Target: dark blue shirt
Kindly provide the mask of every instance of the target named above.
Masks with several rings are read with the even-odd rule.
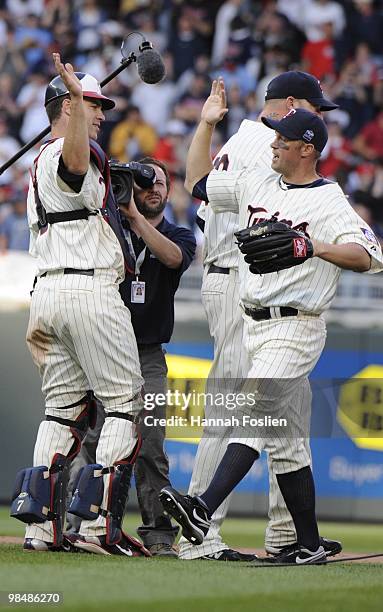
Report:
[[[160,233],[179,246],[183,255],[183,260],[179,269],[171,269],[167,267],[156,258],[147,247],[145,257],[140,269],[139,281],[145,281],[145,304],[131,303],[131,283],[137,279],[134,275],[127,275],[124,281],[120,286],[120,293],[125,304],[130,309],[133,327],[136,338],[138,344],[168,343],[171,337],[174,325],[174,296],[179,284],[181,276],[189,266],[194,256],[196,248],[196,243],[194,235],[189,229],[176,226],[164,218],[156,228]],[[130,231],[136,258],[145,247],[145,242]],[[123,224],[126,232],[128,225],[124,220]]]

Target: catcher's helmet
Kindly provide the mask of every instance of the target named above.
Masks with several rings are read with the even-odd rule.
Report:
[[[84,98],[92,98],[101,100],[103,110],[108,110],[114,107],[115,105],[114,101],[102,95],[100,86],[96,79],[92,75],[80,72],[75,72],[75,74],[81,83]],[[55,76],[48,85],[45,94],[45,107],[51,101],[68,94],[68,90],[60,76]]]

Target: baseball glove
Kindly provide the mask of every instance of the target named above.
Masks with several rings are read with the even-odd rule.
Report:
[[[235,234],[240,251],[245,255],[244,259],[250,266],[250,271],[255,274],[266,274],[290,268],[303,263],[309,258],[313,257],[313,245],[309,238],[303,233],[293,229],[285,223],[278,221],[274,216],[272,218],[237,232]]]

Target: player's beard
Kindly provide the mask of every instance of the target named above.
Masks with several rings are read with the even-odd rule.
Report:
[[[157,205],[150,206],[136,194],[135,195],[134,199],[138,210],[144,217],[148,219],[157,217],[161,213],[163,212],[166,206],[166,199],[162,200],[161,198]]]

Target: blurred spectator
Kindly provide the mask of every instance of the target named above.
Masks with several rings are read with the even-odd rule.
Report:
[[[256,93],[256,106],[259,112],[264,106],[266,92],[268,84],[273,78],[288,69],[289,63],[289,57],[282,48],[278,47],[268,49],[264,54],[261,73],[264,75],[257,84]]]
[[[377,83],[378,79],[378,72],[376,63],[373,57],[372,57],[370,49],[367,43],[361,42],[356,46],[355,53],[355,64],[358,71],[359,78],[359,82],[363,84],[366,87],[372,87]]]
[[[357,194],[367,194],[369,192],[374,176],[375,168],[373,163],[369,162],[360,163],[360,157],[359,159],[359,164],[355,164],[354,168],[347,177],[347,191],[352,194],[353,198],[357,197]],[[365,199],[364,195],[362,195],[358,202],[363,203]]]
[[[256,63],[254,72],[254,64],[252,61],[252,54],[255,48],[255,44],[250,34],[250,30],[240,17],[236,17],[231,24],[231,31],[227,46],[225,58],[217,70],[212,74],[213,78],[220,76],[224,77],[225,84],[228,89],[235,85],[239,87],[240,91],[240,95],[245,95],[256,88],[256,76],[259,70],[259,62]]]
[[[302,52],[302,66],[303,70],[312,74],[321,80],[326,75],[333,75],[335,67],[334,64],[333,26],[331,22],[321,24],[321,30],[323,31],[324,37],[315,41],[308,40],[304,46]]]
[[[99,7],[97,0],[80,0],[75,14],[74,23],[77,34],[77,48],[79,52],[83,51],[87,51],[99,48],[101,40],[100,31],[99,32],[100,27],[107,17],[106,13]]]
[[[104,150],[109,150],[109,143],[111,132],[118,123],[123,120],[130,105],[129,100],[129,90],[123,86],[119,79],[114,79],[103,88],[105,95],[111,98],[115,101],[115,107],[105,113],[105,120],[103,123],[102,129],[99,134],[98,141]]]
[[[54,46],[57,51],[60,51],[62,61],[73,63],[75,66],[76,46],[76,37],[72,24],[65,21],[59,21],[52,24],[51,31],[53,32],[54,40]]]
[[[8,250],[28,251],[29,247],[29,229],[27,215],[26,194],[22,192],[17,194],[12,203],[12,210],[4,219],[0,226],[0,253],[4,253]]]
[[[6,39],[3,46],[0,46],[0,73],[2,74],[6,73],[12,76],[15,87],[20,86],[26,70],[26,65],[23,54],[16,42],[15,37],[15,32],[14,27],[9,24],[8,23],[6,33]]]
[[[346,130],[346,135],[351,138],[355,136],[368,119],[370,115],[371,111],[367,104],[368,99],[366,90],[358,72],[355,61],[350,60],[345,63],[342,69],[337,82],[334,87],[332,92],[336,102],[344,110],[350,115],[350,123]]]
[[[124,119],[112,130],[109,145],[109,150],[112,157],[124,162],[144,156],[152,156],[154,150],[158,139],[156,132],[153,127],[144,121],[141,115],[138,107],[132,105],[128,108]]]
[[[202,107],[210,90],[210,79],[202,74],[194,74],[188,89],[180,98],[175,108],[174,113],[175,117],[185,122],[189,127],[193,127],[199,120]]]
[[[358,74],[358,81],[364,88],[366,93],[369,112],[367,120],[371,119],[375,111],[375,107],[379,105],[379,89],[382,82],[382,75],[381,70],[378,69],[378,63],[372,55],[367,43],[362,42],[357,45],[355,52],[355,64]]]
[[[383,27],[383,16],[381,6],[374,6],[374,0],[353,0],[353,5],[350,10],[345,31],[345,54],[349,55],[353,54],[358,43],[363,42],[367,43],[373,54],[380,55],[383,53],[383,39],[382,35]]]
[[[372,161],[376,160],[378,157],[383,159],[383,110],[373,121],[369,122],[355,138],[353,144],[353,150],[367,160]]]
[[[21,112],[24,113],[20,132],[20,138],[24,143],[30,140],[47,126],[48,122],[44,106],[45,92],[48,82],[47,76],[40,72],[30,74],[25,85],[21,89],[17,97],[16,102]]]
[[[161,134],[165,126],[171,115],[176,97],[177,93],[177,89],[175,83],[171,80],[172,74],[172,65],[170,60],[169,53],[163,56],[167,77],[155,85],[150,85],[140,81],[134,88],[132,93],[131,102],[139,108],[143,118],[148,123]]]
[[[173,55],[173,67],[174,77],[176,81],[185,71],[194,67],[195,60],[200,55],[207,54],[208,46],[206,40],[197,32],[191,18],[185,14],[181,14],[176,22],[175,31],[170,34],[170,38],[168,46],[168,51]]]
[[[277,0],[277,11],[281,13],[287,17],[290,22],[295,24],[298,28],[303,28],[302,20],[304,13],[304,6],[307,0]]]
[[[323,26],[328,23],[332,24],[334,38],[341,35],[345,26],[345,17],[343,8],[340,3],[332,0],[307,0],[302,4],[301,22],[303,29],[308,40],[313,42],[321,40],[326,36]]]
[[[220,8],[217,13],[215,24],[215,31],[212,50],[212,59],[211,59],[213,66],[218,66],[224,61],[225,57],[231,29],[230,24],[238,13],[243,0],[226,0]]]
[[[211,67],[210,60],[209,56],[205,55],[199,55],[196,59],[193,69],[190,69],[184,72],[178,80],[176,84],[176,89],[179,97],[181,97],[190,87],[195,75],[199,74],[203,76],[210,75],[211,73]]]
[[[20,127],[20,111],[15,102],[15,87],[14,80],[10,73],[4,72],[6,73],[0,73],[0,112],[3,117],[7,119],[9,134],[13,136],[17,135]]]
[[[159,140],[155,149],[154,148],[153,156],[165,163],[172,177],[176,174],[182,174],[184,171],[186,163],[187,149],[187,141],[185,137],[188,131],[186,126],[181,120],[173,119],[166,124],[163,137]]]
[[[17,140],[13,137],[9,135],[6,118],[0,116],[0,166],[4,164],[9,159],[19,150],[20,146]],[[7,184],[13,182],[13,170],[14,169],[10,168],[0,175],[0,184]]]
[[[285,55],[288,64],[299,62],[301,53],[301,49],[305,39],[301,31],[290,23],[286,16],[273,10],[273,5],[267,5],[260,15],[255,24],[254,37],[264,55],[270,51],[278,49]],[[267,70],[264,70],[262,74],[267,74]]]
[[[23,22],[16,27],[15,34],[15,42],[18,47],[24,50],[24,57],[30,71],[32,72],[45,62],[46,52],[52,41],[52,36],[50,32],[44,28],[40,26],[40,21],[38,16],[33,14],[28,14]]]
[[[60,24],[63,26],[70,24],[72,14],[73,4],[72,2],[64,2],[61,0],[49,0],[45,3],[44,12],[41,16],[41,24],[51,32],[56,24]]]
[[[237,132],[241,123],[247,116],[246,110],[239,86],[234,83],[227,90],[227,95],[228,107],[230,108],[230,112],[224,118],[222,123],[224,135],[226,140],[236,132]]]
[[[257,107],[257,97],[255,92],[251,92],[246,96],[245,101],[245,110],[246,118],[250,120],[256,121],[258,118],[259,113],[259,109]]]
[[[4,184],[5,185],[0,184],[0,226],[5,219],[12,210],[12,206],[11,202],[13,195],[13,190],[10,185]]]
[[[6,0],[7,9],[12,16],[16,18],[16,22],[21,22],[30,15],[35,15],[39,17],[42,15],[44,8],[44,0]]]
[[[339,122],[334,121],[330,114],[326,122],[328,129],[328,141],[325,148],[322,153],[320,159],[319,172],[326,177],[337,181],[344,185],[346,172],[351,168],[354,161],[352,154],[352,143],[343,135],[341,126]]]
[[[217,12],[224,0],[209,0],[209,3],[204,0],[184,0],[179,2],[182,12],[191,18],[198,33],[211,45],[214,28],[214,23]]]
[[[184,187],[184,177],[177,176],[173,178],[167,206],[165,210],[165,217],[171,222],[182,227],[186,227],[194,231],[196,224],[195,220],[197,211],[197,207],[193,200]]]

